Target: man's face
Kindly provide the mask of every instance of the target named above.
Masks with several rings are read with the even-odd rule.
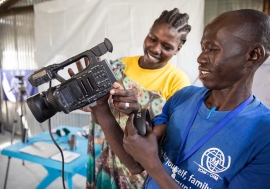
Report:
[[[179,40],[180,35],[174,28],[167,24],[160,24],[162,25],[157,25],[152,28],[151,29],[149,33],[146,37],[144,41],[144,52],[143,61],[141,66],[142,66],[147,69],[155,69],[163,67],[172,57],[175,54],[179,51],[180,47],[180,38]]]
[[[220,18],[211,23],[205,28],[201,42],[202,51],[197,60],[199,64],[199,78],[202,82],[204,86],[210,89],[215,90],[219,90],[234,87],[241,84],[246,78],[246,71],[245,64],[247,60],[248,50],[248,44],[246,40],[242,37],[244,30],[243,31],[244,26],[231,19]]]

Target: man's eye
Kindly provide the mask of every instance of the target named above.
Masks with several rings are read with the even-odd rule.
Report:
[[[211,52],[218,50],[214,48],[202,48],[202,51],[206,51]]]
[[[211,52],[219,50],[216,48],[212,48],[208,50],[212,51]]]

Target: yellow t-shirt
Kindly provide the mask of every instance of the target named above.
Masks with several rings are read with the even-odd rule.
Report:
[[[132,57],[126,57],[120,60],[124,63],[126,64],[126,69],[125,67],[124,74],[126,75],[131,79],[136,81],[142,86],[148,90],[153,90],[157,92],[163,96],[166,100],[174,94],[175,92],[184,87],[190,85],[190,80],[188,76],[181,70],[175,66],[170,63],[168,63],[163,67],[159,69],[144,69],[139,66],[139,60],[140,56],[136,56]]]

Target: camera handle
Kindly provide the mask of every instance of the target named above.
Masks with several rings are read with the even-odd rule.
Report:
[[[110,52],[112,52],[113,48],[113,47],[110,41],[106,38],[105,38],[104,42],[99,44],[91,49],[81,53],[77,55],[72,57],[61,63],[58,64],[60,65],[55,68],[52,70],[56,72],[71,64],[79,60],[84,57],[86,57],[89,59],[89,63],[92,64],[98,63],[97,58],[95,58],[101,56],[109,51]]]
[[[74,56],[61,63],[57,64],[50,65],[46,67],[44,67],[35,71],[28,79],[31,84],[31,85],[36,87],[47,82],[53,80],[51,79],[56,79],[60,82],[62,83],[66,81],[66,80],[56,73],[63,68],[79,60],[84,57],[87,57],[89,61],[89,65],[92,64],[98,63],[96,56],[97,57],[101,56],[104,54],[108,52],[112,52],[113,48],[112,44],[109,39],[105,38],[103,42],[92,48],[91,49]]]
[[[147,110],[149,109],[145,109],[143,108],[141,109],[140,109],[134,112],[134,118],[133,122],[135,127],[138,131],[138,134],[142,136],[145,136],[146,132],[147,129],[145,128],[147,127],[146,122],[148,122],[148,126],[152,129],[152,124],[149,111]]]

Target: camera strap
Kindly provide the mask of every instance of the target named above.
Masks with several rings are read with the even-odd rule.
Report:
[[[252,102],[253,98],[253,96],[251,95],[244,101],[233,110],[227,115],[210,131],[200,140],[180,159],[179,159],[181,151],[182,151],[187,139],[188,134],[192,126],[197,114],[199,109],[201,105],[204,101],[208,95],[207,93],[205,96],[201,98],[193,112],[187,127],[182,138],[181,146],[179,152],[175,165],[182,162],[187,159],[193,154],[204,144],[212,137],[227,123],[233,118],[240,112],[250,103]]]

